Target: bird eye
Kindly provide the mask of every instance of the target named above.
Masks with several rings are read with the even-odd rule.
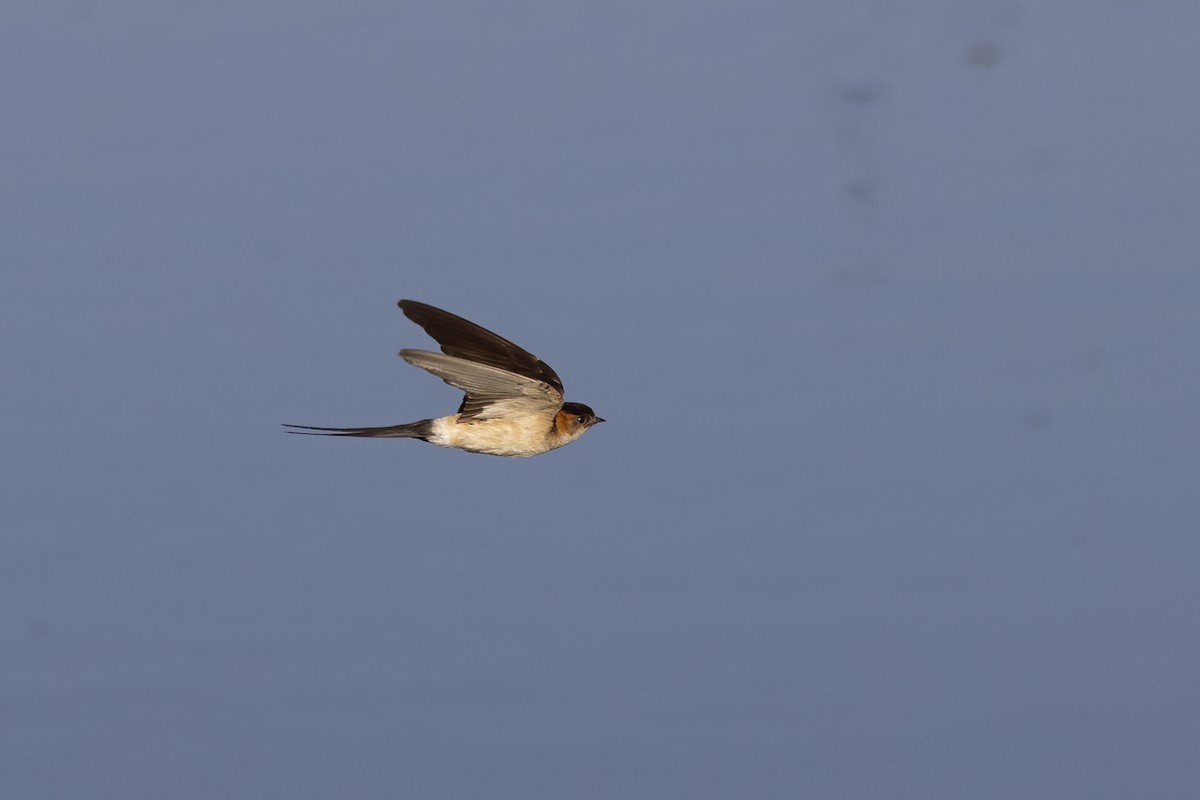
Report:
[[[576,417],[578,423],[583,424],[585,424],[587,420],[585,416],[584,415],[580,415]]]

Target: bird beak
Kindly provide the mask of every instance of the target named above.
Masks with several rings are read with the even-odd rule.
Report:
[[[602,418],[596,417],[593,424],[596,424],[601,423],[606,421],[606,420]]]

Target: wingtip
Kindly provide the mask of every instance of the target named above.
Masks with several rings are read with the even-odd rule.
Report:
[[[409,348],[405,348],[398,351],[397,355],[407,362],[412,363],[411,356],[418,356],[429,354],[431,354],[430,351],[426,351],[418,349]]]
[[[422,324],[419,319],[423,314],[427,314],[432,307],[418,301],[404,298],[397,301],[397,305],[406,318],[418,324]]]

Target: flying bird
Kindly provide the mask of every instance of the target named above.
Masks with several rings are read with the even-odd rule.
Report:
[[[404,315],[424,329],[440,346],[442,353],[403,348],[398,354],[406,361],[433,374],[465,393],[457,412],[449,416],[384,427],[331,428],[285,424],[289,433],[374,438],[415,438],[443,447],[500,456],[527,457],[544,453],[575,441],[593,426],[603,421],[587,405],[565,401],[562,381],[550,366],[515,344],[467,320],[432,306],[412,300],[400,300],[398,304]]]

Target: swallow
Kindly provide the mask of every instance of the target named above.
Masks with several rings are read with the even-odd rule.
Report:
[[[405,348],[398,353],[407,362],[433,374],[465,393],[457,412],[448,416],[383,427],[331,428],[287,424],[288,433],[371,438],[415,438],[443,447],[506,457],[530,457],[573,443],[595,425],[605,421],[584,404],[564,401],[564,389],[561,379],[549,365],[517,345],[461,317],[421,302],[403,299],[397,303],[402,312],[440,345],[441,353]]]

